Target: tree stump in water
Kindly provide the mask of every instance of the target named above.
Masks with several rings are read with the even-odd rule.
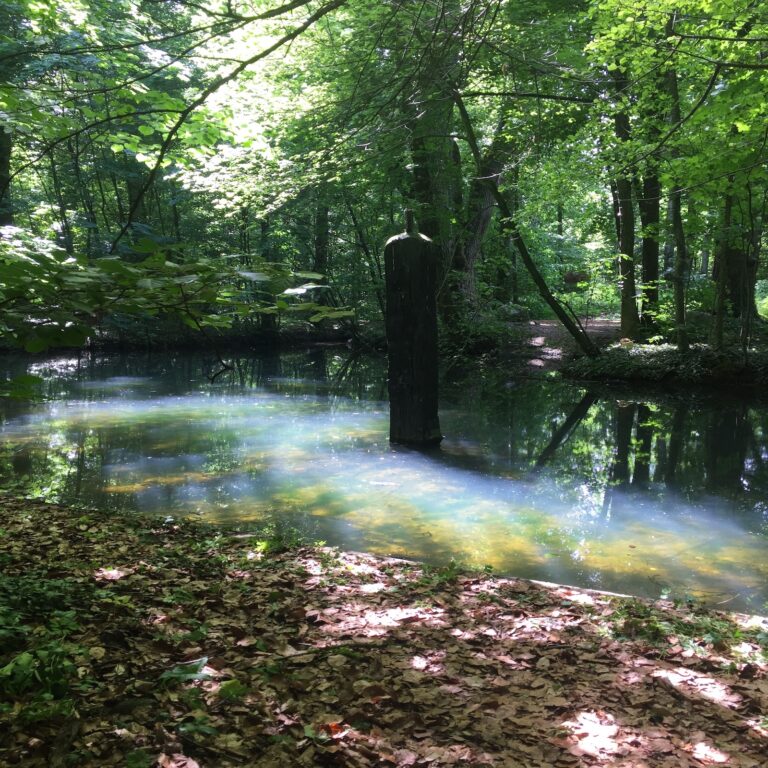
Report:
[[[390,442],[424,447],[437,445],[442,439],[438,416],[438,367],[436,293],[437,285],[437,253],[432,241],[417,232],[411,211],[406,211],[406,232],[391,238],[384,248],[386,284],[386,330],[388,350],[388,381],[390,408]]]

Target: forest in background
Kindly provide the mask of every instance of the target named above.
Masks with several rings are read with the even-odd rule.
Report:
[[[133,341],[182,338],[184,330],[249,339],[283,329],[342,324],[349,333],[381,337],[384,308],[382,248],[388,237],[403,229],[402,211],[413,207],[421,231],[437,243],[441,259],[438,303],[443,337],[502,344],[514,320],[556,314],[588,355],[597,353],[577,318],[603,313],[618,314],[624,338],[675,343],[682,352],[699,340],[720,349],[738,339],[745,350],[768,300],[768,283],[761,257],[767,196],[768,12],[761,3],[742,0],[519,0],[259,1],[15,0],[5,2],[0,49],[0,329],[7,341],[30,352],[83,344],[96,337]]]

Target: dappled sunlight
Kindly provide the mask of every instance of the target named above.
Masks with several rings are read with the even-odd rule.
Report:
[[[597,758],[602,758],[614,755],[620,751],[621,747],[617,739],[619,728],[613,716],[605,712],[597,712],[588,711],[577,713],[572,719],[562,722],[560,726],[571,732],[577,741],[569,747],[567,751],[577,755],[586,755]]]
[[[98,581],[117,581],[133,573],[133,569],[109,568],[99,568],[94,573],[94,578]]]
[[[692,756],[706,765],[726,764],[730,761],[731,757],[728,753],[722,751],[705,742],[698,742],[693,744],[690,750]]]
[[[411,659],[411,667],[418,671],[434,675],[439,675],[445,673],[446,669],[444,664],[446,657],[446,652],[441,650],[425,655],[427,656],[417,655]]]
[[[737,709],[743,704],[743,698],[719,680],[684,667],[677,667],[673,669],[661,669],[652,673],[652,677],[670,685],[687,696],[696,695],[709,700],[721,706],[731,709]]]

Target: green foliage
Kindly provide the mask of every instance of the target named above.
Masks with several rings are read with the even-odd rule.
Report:
[[[147,319],[164,315],[178,316],[184,324],[197,331],[230,327],[235,320],[260,312],[299,311],[310,314],[310,322],[349,316],[351,312],[304,301],[301,297],[315,285],[287,288],[294,276],[283,264],[263,263],[258,272],[242,270],[233,259],[186,258],[184,250],[178,246],[164,246],[148,238],[142,239],[130,249],[132,261],[114,257],[105,257],[89,263],[71,256],[53,244],[21,230],[14,230],[11,238],[0,238],[0,266],[5,278],[0,293],[4,308],[0,321],[0,329],[18,345],[33,353],[60,346],[80,346],[95,334],[104,317],[119,314]],[[31,386],[32,380],[26,379],[15,387]]]
[[[733,619],[690,606],[684,614],[679,615],[639,600],[623,601],[610,618],[610,623],[617,637],[645,642],[658,647],[663,653],[673,644],[700,655],[705,655],[711,649],[723,652],[745,640],[753,642],[762,647],[762,657],[768,653],[768,643],[764,633],[742,629]]]
[[[159,679],[162,686],[167,687],[173,686],[182,683],[202,681],[211,679],[210,673],[203,671],[208,661],[208,657],[202,657],[196,660],[175,666],[171,669],[165,671],[160,675]]]
[[[125,757],[125,762],[126,768],[151,768],[155,763],[155,757],[143,749],[130,751]]]
[[[218,690],[218,696],[225,701],[238,701],[244,698],[248,692],[248,687],[236,679],[223,681]]]
[[[251,539],[251,543],[255,550],[265,555],[278,554],[305,546],[310,543],[302,531],[278,516],[262,527],[256,535]]]
[[[93,681],[78,676],[77,657],[87,649],[71,639],[82,629],[75,607],[87,600],[88,590],[75,580],[48,579],[37,573],[22,576],[0,575],[0,695],[7,700],[18,702],[18,716],[22,722],[33,722],[72,714],[74,707],[71,697],[74,689],[90,685]]]
[[[177,730],[180,735],[190,737],[215,735],[218,731],[216,727],[212,725],[210,718],[205,715],[194,715],[185,719],[177,725]]]
[[[41,398],[40,391],[43,380],[40,376],[28,374],[24,374],[10,379],[0,385],[0,397],[7,397],[12,399],[27,400],[36,400]]]
[[[460,576],[468,572],[466,566],[452,558],[446,565],[436,567],[428,565],[423,566],[419,582],[421,586],[438,589],[446,585],[456,584]]]
[[[256,328],[342,326],[376,342],[384,309],[382,245],[399,227],[399,210],[410,205],[439,248],[441,278],[454,306],[466,292],[469,310],[442,319],[459,336],[476,319],[479,347],[502,343],[508,329],[495,304],[524,306],[537,318],[550,312],[513,249],[484,182],[498,183],[546,284],[579,316],[615,312],[620,289],[615,275],[616,225],[610,186],[623,174],[637,181],[656,176],[661,184],[661,223],[654,231],[662,248],[675,243],[662,209],[673,187],[683,188],[682,225],[691,259],[725,245],[757,262],[765,217],[765,68],[758,63],[767,22],[757,11],[734,0],[685,2],[602,0],[501,3],[492,13],[485,4],[449,2],[413,11],[408,4],[329,3],[312,11],[289,4],[242,16],[228,8],[144,3],[69,0],[58,4],[11,2],[0,51],[1,176],[11,176],[11,196],[0,177],[0,221],[16,221],[0,235],[0,331],[9,342],[30,352],[83,344],[99,335],[131,341],[184,338],[184,330],[251,337]],[[687,310],[712,311],[713,284],[689,275]],[[662,280],[660,306],[651,312],[663,335],[672,331],[672,284]],[[478,145],[472,149],[455,101],[460,93]],[[582,286],[567,285],[567,274],[588,274]],[[617,135],[615,117],[626,116],[628,135]],[[724,199],[732,203],[726,225]]]

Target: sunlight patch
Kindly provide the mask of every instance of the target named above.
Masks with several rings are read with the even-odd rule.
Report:
[[[106,568],[99,568],[94,573],[94,579],[101,581],[116,581],[132,573],[132,569]]]
[[[729,709],[734,709],[742,703],[742,697],[734,692],[726,685],[715,679],[685,668],[679,667],[673,670],[658,670],[653,673],[652,677],[666,681],[676,689],[682,690],[683,692],[690,691],[702,697]]]
[[[715,764],[722,764],[727,763],[730,759],[729,755],[704,742],[699,742],[693,746],[691,752],[694,758],[700,761],[706,765]]]
[[[578,743],[571,746],[568,750],[573,754],[578,755],[585,754],[594,757],[598,757],[608,754],[614,754],[619,751],[620,746],[616,739],[619,732],[619,728],[613,716],[604,712],[585,711],[580,713],[573,719],[562,723],[563,727],[571,731],[573,735],[578,739]]]
[[[424,655],[416,655],[411,660],[411,665],[413,669],[435,675],[441,674],[445,672],[445,668],[443,662],[446,655],[445,651],[437,651]]]

